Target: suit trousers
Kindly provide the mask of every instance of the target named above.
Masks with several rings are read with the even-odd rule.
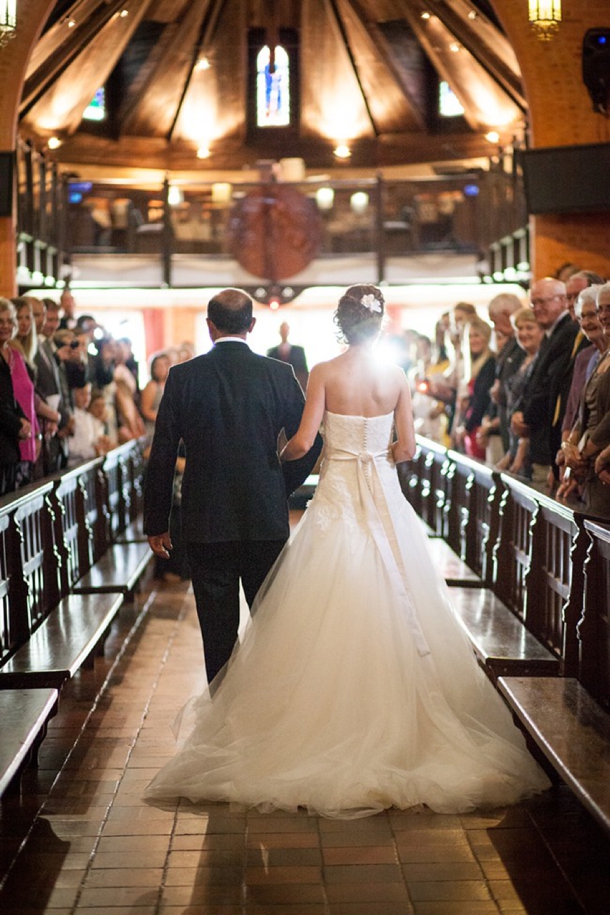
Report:
[[[285,540],[265,541],[234,541],[213,543],[187,542],[187,548],[197,612],[203,639],[205,664],[208,684],[229,660],[237,639],[240,615],[239,604],[239,586],[241,581],[247,602],[250,608],[262,583],[285,544]]]

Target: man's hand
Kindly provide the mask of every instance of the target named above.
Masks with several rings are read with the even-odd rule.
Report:
[[[170,557],[170,552],[173,547],[168,531],[158,535],[149,536],[148,539],[149,544],[152,550],[158,558],[169,559]]]
[[[29,421],[24,418],[20,419],[21,426],[18,435],[19,440],[26,440],[30,438],[31,434],[31,425]]]

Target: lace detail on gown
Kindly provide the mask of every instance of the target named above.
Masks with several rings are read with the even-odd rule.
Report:
[[[389,452],[393,415],[368,418],[325,413],[325,448],[319,486],[307,511],[259,592],[242,644],[236,648],[213,699],[208,691],[188,706],[188,739],[147,788],[148,798],[232,801],[266,810],[304,808],[327,816],[353,817],[371,814],[393,805],[402,808],[424,803],[438,812],[457,812],[514,802],[548,786],[548,779],[529,755],[506,707],[476,662],[469,643],[450,606],[448,589],[434,566],[420,522],[402,494]]]

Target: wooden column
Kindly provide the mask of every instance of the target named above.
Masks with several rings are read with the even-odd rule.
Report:
[[[0,52],[0,84],[2,88],[0,95],[0,150],[6,151],[15,149],[17,132],[18,108],[28,62],[33,48],[48,16],[54,5],[54,0],[19,0],[17,12],[18,17],[16,35]],[[0,295],[12,297],[15,293],[16,253],[15,216],[10,217],[0,217]]]

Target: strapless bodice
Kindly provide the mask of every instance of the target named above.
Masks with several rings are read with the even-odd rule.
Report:
[[[324,415],[324,439],[327,452],[340,451],[356,454],[367,452],[371,454],[377,454],[386,452],[390,444],[393,422],[393,413],[386,414],[370,417],[337,414],[326,411]]]

